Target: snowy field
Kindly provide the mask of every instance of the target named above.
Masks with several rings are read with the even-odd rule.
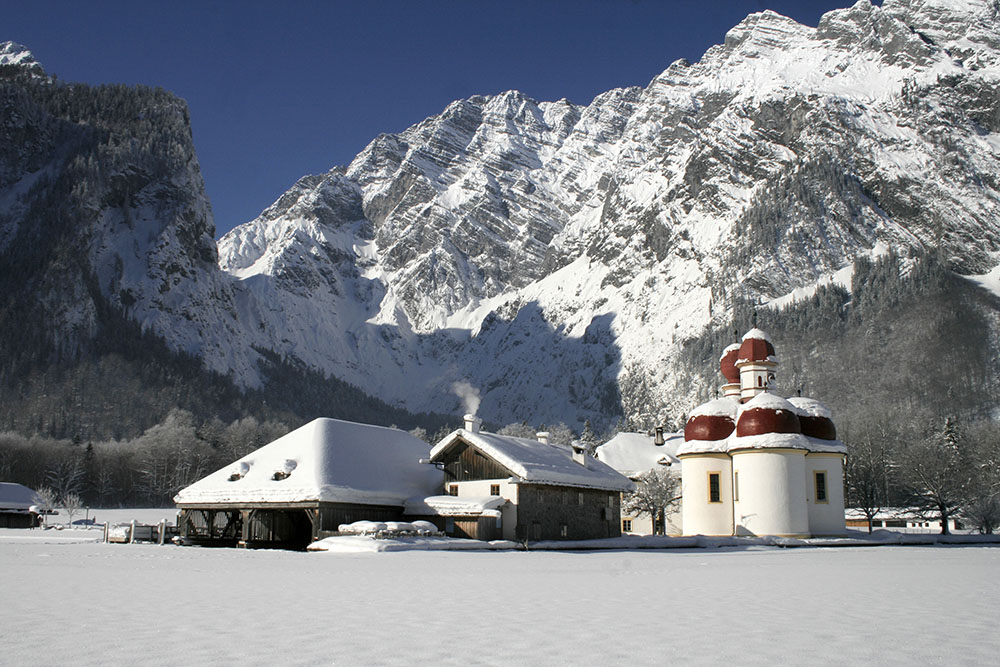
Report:
[[[583,552],[478,552],[312,553],[93,543],[97,531],[0,531],[2,665],[238,664],[242,665],[377,664],[381,665],[656,664],[863,664],[984,665],[1000,661],[1000,577],[1000,548],[987,546],[703,549]]]

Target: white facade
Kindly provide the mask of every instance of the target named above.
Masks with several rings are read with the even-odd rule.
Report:
[[[809,532],[815,536],[832,536],[845,534],[846,526],[844,508],[845,504],[843,478],[844,454],[812,452],[806,456],[806,484],[809,519]],[[819,474],[823,476],[820,481]]]
[[[697,534],[719,536],[733,535],[733,516],[732,459],[726,454],[702,454],[683,458],[682,491],[682,524],[685,534]]]
[[[734,501],[735,535],[770,535],[792,537],[806,537],[810,535],[809,517],[806,501],[806,452],[802,450],[760,450],[735,451],[732,455],[734,483],[738,483],[738,499]]]

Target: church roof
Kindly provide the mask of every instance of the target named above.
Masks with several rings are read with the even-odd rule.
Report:
[[[654,436],[645,433],[621,432],[596,449],[595,456],[620,473],[630,478],[634,478],[652,469],[661,469],[670,465],[675,469],[680,467],[680,460],[676,458],[676,452],[683,443],[683,435],[678,433],[664,435],[665,443],[661,446],[657,446],[654,441]]]
[[[228,504],[252,502],[288,502],[315,501],[397,505],[414,496],[428,496],[441,490],[441,472],[419,461],[427,456],[427,444],[406,432],[396,429],[323,418],[308,423],[181,490],[173,499],[179,504]]]
[[[765,362],[777,363],[776,353],[772,343],[768,335],[760,329],[754,328],[747,332],[743,337],[742,342],[737,357],[736,364],[767,361]]]
[[[543,484],[574,486],[619,491],[631,491],[634,487],[631,481],[606,464],[590,456],[586,456],[582,465],[573,459],[572,447],[565,445],[544,443],[532,439],[459,429],[447,436],[431,450],[430,459],[438,462],[448,450],[462,442],[471,445],[510,471],[518,481]]]

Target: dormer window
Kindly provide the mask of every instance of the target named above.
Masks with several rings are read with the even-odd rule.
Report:
[[[228,482],[236,482],[246,476],[250,469],[250,465],[246,462],[240,462],[231,470],[231,474],[228,478]]]
[[[293,460],[289,459],[284,461],[283,465],[274,471],[271,479],[275,481],[280,481],[288,478],[297,466],[297,462]]]

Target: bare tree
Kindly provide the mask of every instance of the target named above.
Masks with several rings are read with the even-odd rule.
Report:
[[[983,496],[975,499],[965,506],[962,513],[967,522],[982,534],[992,534],[1000,525],[1000,496],[995,495]]]
[[[635,492],[623,496],[623,511],[636,516],[649,516],[652,520],[655,534],[665,534],[666,513],[680,501],[680,486],[676,476],[666,469],[649,470],[638,478]]]
[[[940,518],[942,535],[950,533],[948,522],[974,494],[977,486],[977,469],[966,440],[962,435],[953,417],[947,417],[940,428],[927,436],[916,440],[907,447],[900,460],[900,474],[915,510],[926,515]]]
[[[48,526],[48,516],[53,512],[57,499],[56,493],[50,488],[46,487],[42,487],[36,490],[34,500],[36,505],[44,520],[45,525]]]
[[[848,504],[862,512],[866,518],[868,526],[868,533],[872,532],[872,520],[888,503],[888,492],[891,467],[887,452],[888,434],[880,425],[864,428],[860,436],[852,440],[845,471]]]
[[[78,457],[72,454],[67,454],[60,457],[46,472],[46,481],[55,493],[57,502],[63,502],[66,497],[72,494],[78,494],[82,487],[84,476],[84,470]]]
[[[82,499],[75,493],[70,493],[63,497],[61,503],[63,508],[67,515],[67,526],[72,526],[73,516],[78,514],[83,505]]]

